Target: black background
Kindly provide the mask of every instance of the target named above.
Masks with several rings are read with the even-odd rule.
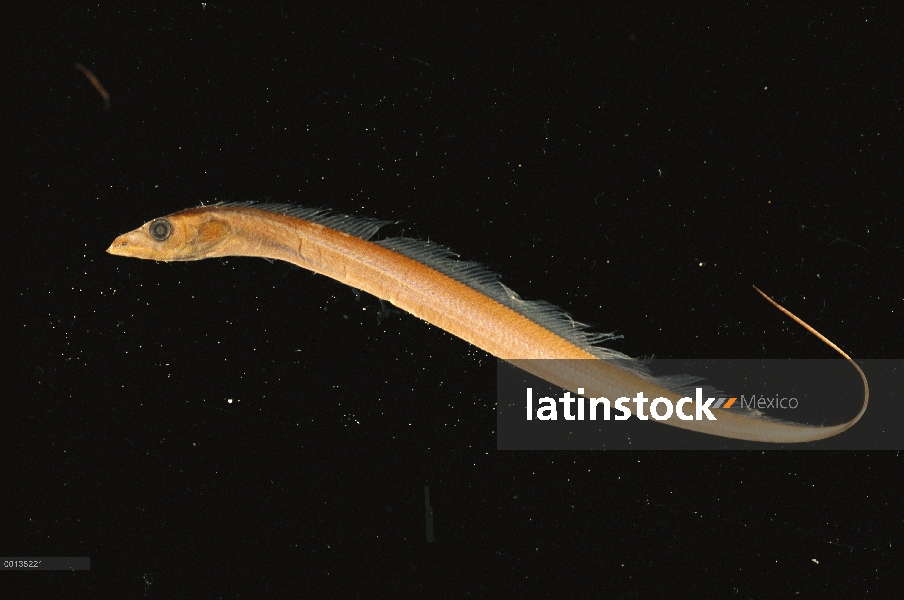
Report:
[[[19,392],[13,420],[16,462],[6,556],[91,556],[90,572],[5,573],[31,597],[210,597],[396,596],[483,597],[508,593],[538,597],[896,597],[902,574],[901,460],[897,453],[787,452],[496,452],[494,358],[401,312],[379,321],[379,301],[286,264],[244,258],[160,265],[104,254],[113,238],[155,217],[205,202],[259,200],[296,203],[403,222],[395,232],[441,243],[496,270],[524,298],[552,301],[583,321],[626,336],[611,346],[631,356],[694,358],[831,357],[832,351],[755,295],[752,284],[772,295],[857,358],[902,358],[902,21],[883,7],[816,8],[761,6],[725,10],[575,9],[563,4],[529,8],[432,8],[417,4],[340,8],[194,3],[182,9],[104,7],[30,10],[15,20],[7,83],[21,137],[10,142],[17,164],[14,265]],[[104,103],[74,62],[91,68],[110,93],[111,110]],[[435,543],[425,543],[424,485],[435,511]]]

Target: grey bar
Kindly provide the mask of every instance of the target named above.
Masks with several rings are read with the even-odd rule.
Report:
[[[433,508],[430,503],[429,492],[429,487],[425,486],[424,490],[425,498],[426,528],[426,543],[434,543],[433,516]]]
[[[90,557],[0,557],[2,569],[7,571],[16,570],[40,570],[44,571],[57,570],[90,570]]]
[[[749,450],[772,449],[815,450],[904,450],[904,359],[865,359],[857,361],[869,383],[869,404],[861,419],[847,430],[834,436],[812,442],[783,444],[741,440],[696,432],[655,422],[654,418],[618,420],[615,409],[611,420],[601,416],[595,419],[589,414],[591,394],[573,393],[566,397],[565,391],[529,373],[539,372],[561,381],[583,371],[579,361],[557,360],[536,361],[516,360],[498,362],[497,393],[497,450]],[[725,359],[703,360],[652,359],[644,364],[655,377],[689,374],[703,379],[688,387],[712,386],[703,393],[704,399],[713,398],[713,413],[716,418],[726,411],[757,411],[766,417],[815,427],[845,423],[858,414],[864,402],[864,385],[857,371],[845,359]],[[543,416],[538,411],[542,402]]]

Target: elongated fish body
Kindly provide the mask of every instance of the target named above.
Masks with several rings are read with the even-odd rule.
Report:
[[[163,261],[185,261],[232,256],[252,256],[286,261],[372,294],[504,360],[533,359],[584,359],[566,362],[534,360],[516,365],[558,386],[587,397],[634,397],[640,391],[649,399],[664,397],[675,403],[690,394],[698,378],[680,376],[659,378],[650,375],[643,363],[598,344],[617,336],[592,332],[549,303],[526,301],[498,281],[498,276],[476,263],[459,261],[451,250],[432,243],[400,237],[369,241],[388,222],[281,204],[236,203],[196,207],[156,219],[115,239],[107,251],[115,255]],[[866,410],[869,388],[863,372],[849,356],[807,324],[767,297],[774,305],[844,356],[862,375],[865,391],[861,410],[851,421],[826,427],[779,421],[750,410],[719,411],[718,420],[683,420],[675,416],[659,422],[704,433],[745,440],[778,443],[806,442],[831,437],[853,426]]]

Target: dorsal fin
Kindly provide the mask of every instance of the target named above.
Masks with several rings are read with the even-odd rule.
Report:
[[[365,240],[370,240],[378,231],[382,227],[396,222],[342,214],[325,208],[315,208],[303,207],[291,204],[248,201],[250,202],[223,202],[206,206],[224,206],[247,207],[283,214],[326,226]]]
[[[682,396],[693,395],[696,387],[703,387],[705,393],[710,395],[721,393],[713,387],[702,384],[703,378],[687,375],[653,376],[646,360],[633,358],[599,344],[624,337],[616,334],[590,331],[590,326],[574,319],[564,310],[546,301],[530,301],[522,299],[517,293],[499,281],[500,276],[480,263],[461,260],[456,252],[440,244],[404,237],[390,237],[372,242],[422,263],[470,287],[523,316],[594,356],[617,363],[619,367],[641,378]],[[288,204],[252,201],[219,203],[212,206],[233,206],[254,208],[283,214],[326,226],[366,240],[371,240],[382,226],[396,222],[342,214],[323,208],[311,208]],[[760,415],[759,411],[748,411],[753,416]],[[739,414],[749,409],[738,409]]]

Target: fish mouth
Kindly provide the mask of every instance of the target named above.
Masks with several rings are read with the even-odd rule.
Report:
[[[154,249],[149,247],[145,241],[142,232],[138,231],[132,231],[115,238],[111,245],[107,248],[106,252],[112,255],[139,258],[154,258],[157,253]]]
[[[107,253],[120,256],[128,256],[130,255],[128,250],[130,245],[128,240],[124,239],[126,236],[118,236],[106,250]]]

